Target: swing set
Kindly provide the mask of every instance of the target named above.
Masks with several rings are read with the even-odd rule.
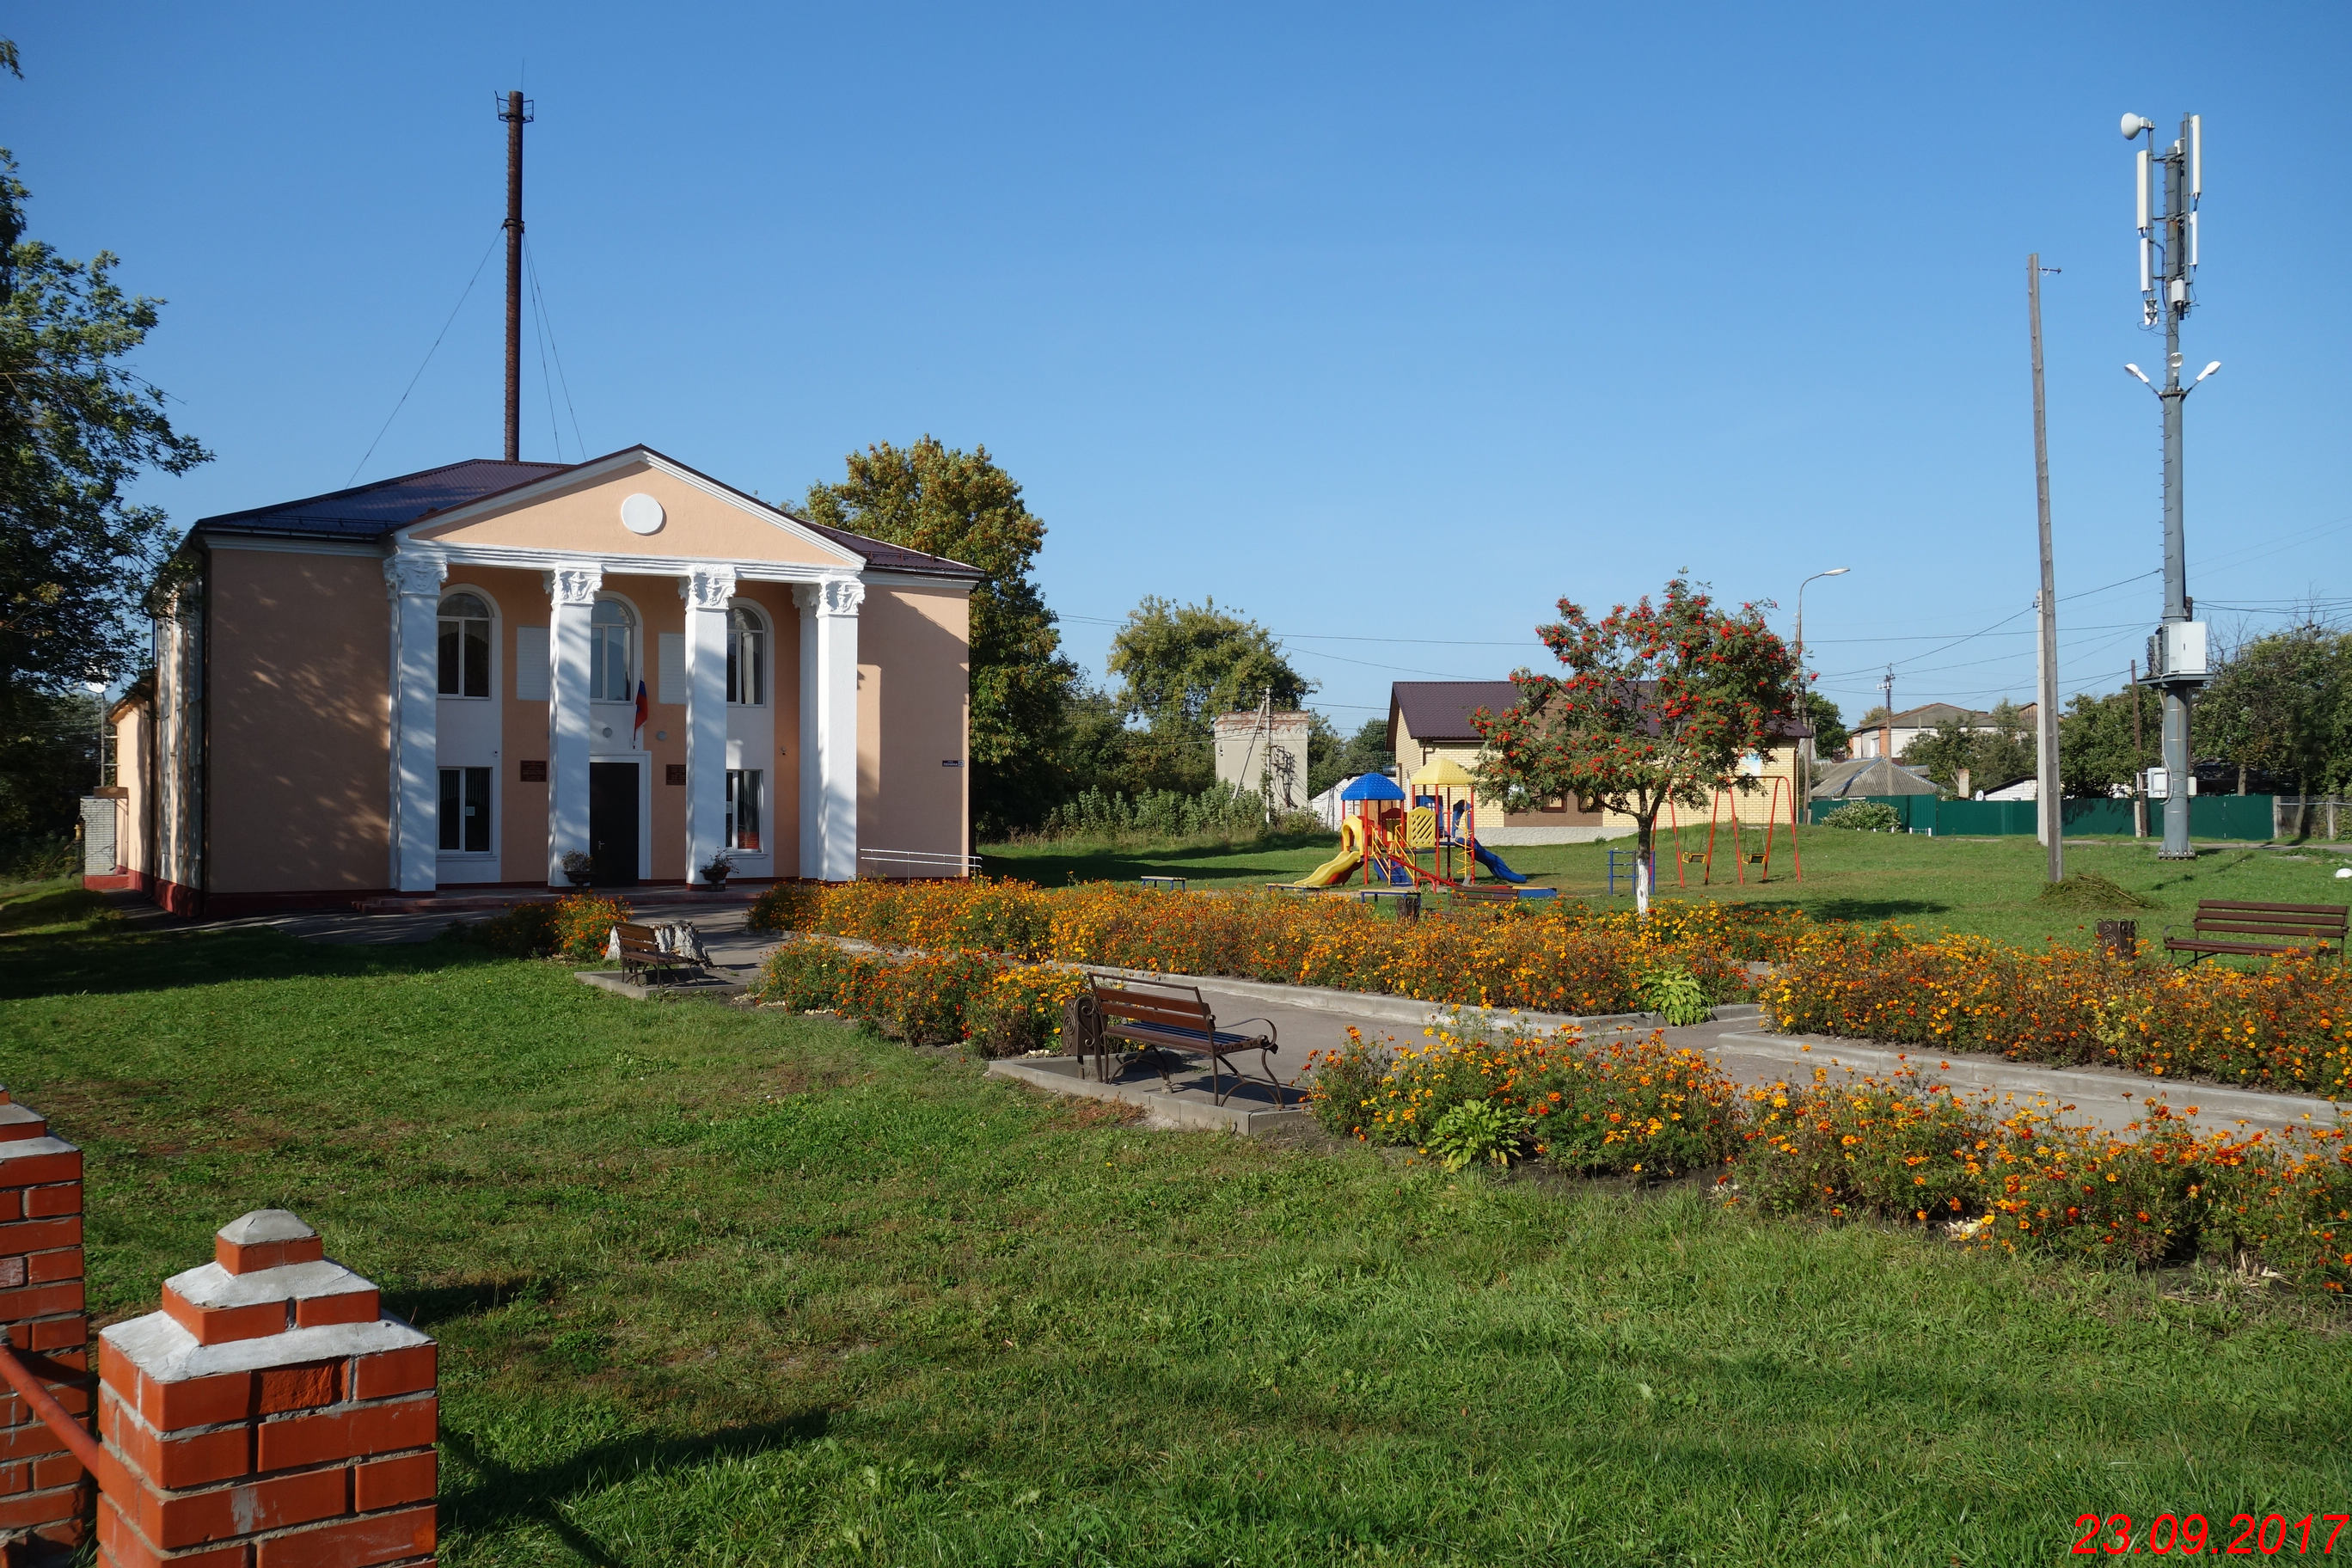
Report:
[[[1738,790],[1720,786],[1714,792],[1704,851],[1694,851],[1684,848],[1684,827],[1673,803],[1668,801],[1669,832],[1673,835],[1678,887],[1687,888],[1686,868],[1692,864],[1702,866],[1701,886],[1711,885],[1713,862],[1719,829],[1727,825],[1727,845],[1732,857],[1736,884],[1745,886],[1745,867],[1751,864],[1759,866],[1759,882],[1769,882],[1775,838],[1780,829],[1782,802],[1786,800],[1789,848],[1796,880],[1802,882],[1797,800],[1791,781],[1777,775],[1767,780],[1769,791],[1762,827],[1764,843],[1760,851],[1748,849],[1741,837],[1742,824],[1738,808]],[[1686,825],[1695,836],[1698,825]]]

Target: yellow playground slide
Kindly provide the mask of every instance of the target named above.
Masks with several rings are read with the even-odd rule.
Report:
[[[1350,817],[1343,820],[1341,831],[1342,842],[1339,853],[1299,879],[1294,886],[1328,888],[1342,884],[1360,865],[1363,853],[1362,824],[1357,819]]]

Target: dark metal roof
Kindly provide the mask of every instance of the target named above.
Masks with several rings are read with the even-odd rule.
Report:
[[[1430,681],[1392,683],[1389,741],[1394,746],[1399,715],[1416,742],[1426,743],[1475,743],[1483,739],[1470,723],[1470,715],[1482,707],[1498,715],[1517,706],[1519,692],[1513,681]],[[1794,741],[1814,733],[1811,726],[1799,720],[1783,720],[1773,724],[1771,733],[1776,739]]]
[[[472,459],[290,502],[201,519],[194,527],[201,531],[252,532],[369,541],[434,512],[448,510],[519,485],[564,471],[572,465]]]
[[[220,531],[370,542],[430,516],[588,465],[471,459],[299,500],[202,519],[194,526],[194,532]],[[862,557],[870,568],[977,579],[985,574],[969,564],[815,523],[746,495],[746,500],[777,513]],[[664,460],[709,479],[686,465],[664,457]],[[646,447],[624,448],[662,457]],[[742,495],[714,479],[710,482]]]
[[[1482,707],[1498,714],[1516,707],[1519,697],[1516,686],[1508,679],[1490,681],[1424,681],[1391,683],[1391,741],[1394,743],[1398,716],[1417,742],[1475,742],[1482,739],[1469,722],[1470,715]]]
[[[969,564],[839,530],[784,512],[802,526],[865,557],[872,567],[884,570],[929,573],[945,575],[978,578],[985,574]]]

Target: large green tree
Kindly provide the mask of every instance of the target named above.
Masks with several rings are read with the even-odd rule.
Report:
[[[1164,598],[1148,595],[1133,609],[1113,638],[1108,667],[1121,683],[1118,697],[1129,715],[1150,727],[1207,733],[1208,721],[1219,713],[1257,709],[1269,696],[1276,710],[1295,710],[1316,686],[1294,668],[1273,636],[1255,621],[1218,608],[1213,602],[1179,605]]]
[[[126,294],[112,278],[118,258],[103,250],[85,263],[26,236],[26,192],[11,154],[0,149],[0,771],[42,770],[52,749],[44,740],[79,682],[128,677],[142,658],[140,625],[145,595],[169,547],[166,516],[156,507],[131,504],[124,492],[142,472],[184,473],[210,456],[197,442],[173,430],[163,393],[127,363],[158,322],[160,300]],[[70,800],[44,779],[11,776],[5,793],[37,816],[24,829],[59,833],[70,827]],[[0,69],[16,70],[15,47],[0,40]]]
[[[2127,686],[2121,691],[2104,695],[2076,694],[2060,717],[2060,765],[2063,794],[2080,797],[2108,797],[2117,786],[2133,788],[2138,772],[2155,763],[2161,732],[2160,697],[2154,688]],[[2134,717],[2135,705],[2139,710],[2136,738]]]
[[[883,443],[848,455],[843,482],[812,484],[803,505],[811,521],[967,563],[986,574],[971,599],[971,744],[972,809],[982,836],[1036,824],[1065,792],[1055,751],[1076,670],[1061,651],[1058,626],[1031,574],[1047,530],[1023,500],[1021,487],[980,447],[966,453],[927,435],[905,448]]]
[[[64,258],[45,243],[26,237],[25,189],[11,156],[0,149],[0,679],[52,690],[84,679],[124,674],[138,659],[141,600],[167,546],[167,521],[160,509],[129,503],[124,490],[144,470],[182,473],[210,457],[198,443],[172,430],[163,392],[124,363],[157,323],[160,300],[125,294],[111,278],[118,258],[103,251],[86,263]]]
[[[2352,715],[2352,638],[2309,625],[2252,640],[2234,651],[2212,683],[2200,693],[2192,713],[2192,737],[2199,754],[2220,758],[2237,767],[2242,793],[2248,770],[2260,770],[2292,783],[2304,796],[2341,786],[2352,773],[2346,722]]]

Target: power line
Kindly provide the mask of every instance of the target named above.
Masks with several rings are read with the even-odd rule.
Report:
[[[498,242],[498,237],[496,234],[485,250],[457,302],[444,323],[421,363],[374,439],[346,481],[347,486],[356,481],[357,477],[407,400],[457,316]]]
[[[568,379],[561,357],[559,339],[545,305],[543,292],[535,266],[535,253],[526,240],[524,257],[538,314],[545,321],[548,347],[554,360],[557,380],[562,390],[566,411],[574,428],[575,447],[583,462],[586,455],[586,445],[582,436],[572,398],[568,386]]]

